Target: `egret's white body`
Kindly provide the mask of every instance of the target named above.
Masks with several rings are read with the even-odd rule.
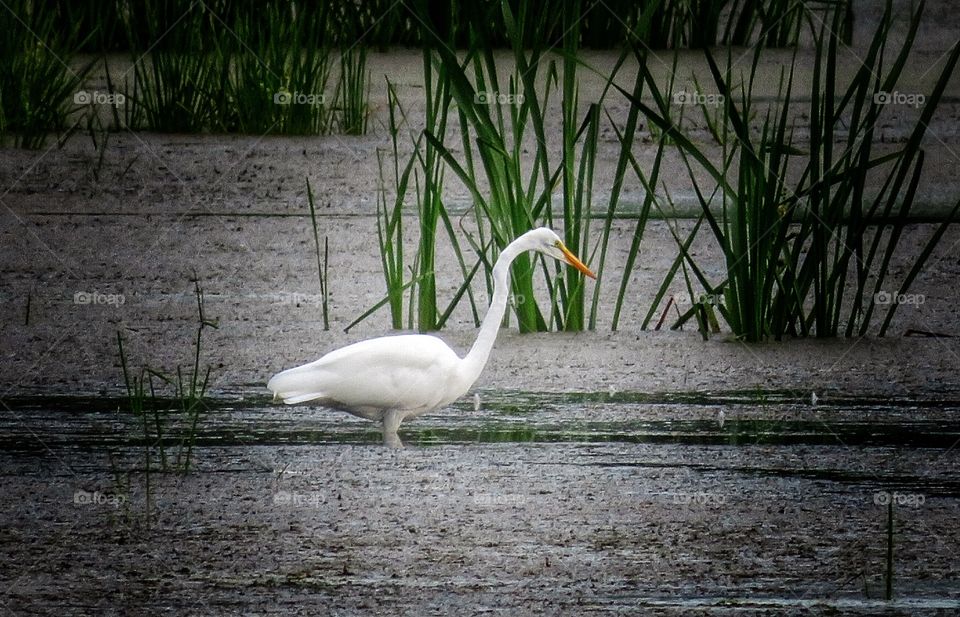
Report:
[[[402,335],[381,337],[355,343],[328,353],[316,361],[281,372],[271,378],[267,386],[277,398],[290,405],[310,401],[382,423],[385,444],[400,446],[397,430],[402,421],[447,405],[465,394],[481,374],[489,356],[507,306],[510,265],[519,254],[529,250],[535,250],[565,262],[593,278],[593,273],[568,250],[551,229],[539,228],[523,234],[502,251],[493,269],[494,291],[490,306],[481,326],[479,334],[469,353],[462,359],[439,338],[428,335]]]

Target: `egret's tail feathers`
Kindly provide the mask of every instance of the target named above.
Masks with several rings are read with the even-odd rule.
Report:
[[[324,393],[318,389],[317,376],[315,372],[307,370],[302,366],[280,372],[272,377],[266,387],[273,392],[275,401],[280,399],[286,404],[295,404],[324,398]]]
[[[281,394],[277,394],[285,404],[291,405],[310,401],[323,399],[324,397],[323,393],[313,392],[290,392],[292,393]]]

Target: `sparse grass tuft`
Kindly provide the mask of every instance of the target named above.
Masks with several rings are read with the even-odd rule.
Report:
[[[307,184],[307,191],[313,234],[315,243],[318,271],[319,284],[321,293],[322,317],[325,331],[329,330],[328,284],[329,245],[327,236],[325,236],[323,246],[323,256],[321,260],[321,254],[317,219],[313,193],[308,179]]]
[[[207,407],[205,398],[211,370],[210,365],[201,370],[200,360],[203,331],[207,328],[217,328],[217,322],[206,317],[203,306],[203,292],[196,281],[195,290],[198,314],[197,330],[193,348],[193,366],[186,375],[179,364],[172,374],[144,365],[136,373],[130,369],[124,347],[121,332],[117,333],[118,350],[127,396],[128,410],[138,421],[140,435],[130,435],[131,442],[139,444],[142,448],[144,477],[147,502],[150,502],[151,488],[150,479],[152,472],[188,474],[193,460],[193,453],[201,415]],[[172,396],[165,397],[158,393],[157,386],[162,384],[172,389]],[[167,451],[170,445],[176,446],[173,453]]]

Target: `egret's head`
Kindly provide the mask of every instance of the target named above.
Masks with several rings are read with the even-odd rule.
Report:
[[[542,227],[527,233],[532,243],[531,248],[550,256],[575,268],[587,276],[596,279],[596,275],[584,264],[567,248],[555,232],[548,228]]]

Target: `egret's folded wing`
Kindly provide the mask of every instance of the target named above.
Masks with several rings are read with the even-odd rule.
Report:
[[[367,340],[333,351],[314,362],[284,371],[274,376],[267,387],[289,404],[320,399],[346,408],[395,409],[412,409],[433,407],[442,400],[444,386],[460,360],[446,344],[433,336],[403,335]]]

